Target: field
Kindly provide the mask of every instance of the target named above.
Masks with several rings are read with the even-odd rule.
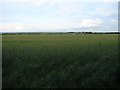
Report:
[[[2,46],[3,44],[2,51],[2,61],[3,67],[2,65],[3,77],[3,88],[101,88],[119,88],[118,77],[118,34],[77,34],[73,33],[71,34],[22,34],[10,35],[10,34],[2,36]]]

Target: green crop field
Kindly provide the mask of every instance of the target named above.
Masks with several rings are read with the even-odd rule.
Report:
[[[118,78],[118,45],[118,34],[77,34],[73,33],[71,34],[14,34],[2,35],[2,64],[3,64],[2,68],[3,74],[2,73],[3,79],[3,88],[101,88],[117,88],[119,87]]]

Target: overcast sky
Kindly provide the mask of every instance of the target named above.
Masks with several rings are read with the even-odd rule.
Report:
[[[106,32],[110,31],[117,31],[118,24],[118,0],[17,0],[1,0],[0,3],[0,32],[63,32],[74,31],[78,32],[85,31]]]

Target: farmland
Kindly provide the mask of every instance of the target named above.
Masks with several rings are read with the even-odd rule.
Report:
[[[3,88],[93,88],[91,87],[98,88],[115,88],[119,87],[118,80],[118,47],[118,34],[73,34],[75,33],[69,34],[49,34],[45,33],[47,34],[20,34],[12,35],[10,34],[6,35],[2,35],[2,64],[3,64],[2,68],[3,74]]]

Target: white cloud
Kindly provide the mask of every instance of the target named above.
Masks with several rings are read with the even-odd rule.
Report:
[[[94,14],[92,15],[99,15],[105,17],[106,17],[110,16],[114,14],[118,14],[118,4],[116,3],[104,3],[100,5],[98,3],[98,7],[97,5],[94,10],[95,10]]]
[[[74,27],[79,27],[79,23],[76,23],[68,20],[58,19],[45,19],[47,20],[44,19],[40,20],[40,22],[35,21],[38,23],[31,23],[31,26],[29,25],[31,27],[35,29],[36,28],[38,28],[40,30],[48,30],[46,29],[50,30],[48,29],[52,30],[55,29],[53,30],[57,29],[55,30],[60,29],[66,29]]]
[[[32,2],[35,2],[35,0],[1,0],[1,2],[4,2],[4,3],[14,3],[15,2],[15,3],[25,3],[25,2],[29,2],[32,3]],[[36,2],[42,2],[46,0],[36,0]],[[46,1],[47,1],[47,0]]]
[[[104,22],[100,19],[98,18],[94,20],[90,19],[85,19],[81,20],[80,27],[95,27],[100,25]]]
[[[35,23],[33,22],[34,23],[29,23],[25,22],[27,23],[13,22],[11,22],[7,23],[9,22],[0,23],[0,32],[48,32],[55,31],[53,32],[58,31],[66,31],[64,32],[69,31],[104,31],[108,30],[110,31],[114,31],[117,29],[114,27],[111,28],[109,25],[110,24],[101,27],[101,23],[103,26],[105,23],[105,21],[103,25],[103,21],[101,19],[97,18],[95,19],[84,19],[80,21],[82,22],[78,23],[74,22],[65,20],[48,20],[44,22],[40,22],[42,21]],[[114,22],[114,19],[113,20]],[[107,27],[108,26],[110,27]]]
[[[114,19],[110,21],[115,22],[118,20]]]
[[[65,4],[60,4],[60,5],[57,11],[55,12],[62,15],[78,14],[82,16],[84,15],[88,17],[91,15],[92,16],[97,16],[106,17],[110,16],[114,14],[117,14],[118,12],[117,7],[118,9],[117,3],[107,3],[97,4],[96,2],[96,5],[92,5],[91,3],[86,4],[88,3],[84,4],[86,3],[69,3],[71,4],[67,3],[63,3]]]
[[[17,32],[21,31],[21,32],[25,30],[26,30],[26,28],[24,24],[23,23],[15,22],[11,22],[7,23],[0,23],[0,32]]]
[[[89,4],[76,3],[76,2],[80,2],[81,0],[41,0],[17,0],[1,0],[5,3],[7,3],[3,9],[6,15],[1,17],[0,16],[0,20],[1,20],[5,21],[6,23],[0,23],[0,31],[3,32],[17,32],[22,31],[20,32],[35,31],[54,31],[60,29],[63,31],[65,29],[80,28],[84,28],[87,30],[91,30],[90,28],[99,26],[99,25],[103,24],[104,17],[102,20],[101,20],[99,16],[105,17],[109,16],[113,14],[113,15],[118,11],[112,5],[113,3],[109,5],[110,4],[103,4],[93,5],[93,6]],[[115,20],[111,20],[116,18],[111,18],[113,19],[108,20],[113,23],[111,24],[116,23]],[[17,7],[19,12],[19,8],[21,8],[23,9],[20,9],[20,13],[14,11],[14,7],[17,11]],[[11,1],[18,3],[17,4],[11,3],[13,4],[9,4],[10,2]],[[41,6],[34,6],[37,5],[42,5],[40,4],[45,4],[46,5]],[[58,8],[51,7],[49,6],[54,6]],[[108,27],[112,27],[113,26],[107,25]],[[28,3],[30,3],[31,4],[27,6]],[[75,14],[70,16],[69,14]],[[111,1],[109,0],[104,0],[105,1]],[[90,18],[88,19],[83,19],[85,18]],[[92,19],[92,18],[96,18],[97,19]],[[65,16],[63,15],[68,14]],[[109,22],[105,22],[108,23],[109,25]],[[78,21],[82,20],[81,21],[81,22]],[[59,3],[61,4],[56,4]],[[7,6],[8,5],[9,5],[11,6]],[[102,2],[103,0],[101,0]],[[20,2],[20,6],[19,4]],[[18,4],[18,8],[17,6]],[[10,7],[10,9],[8,8]],[[8,21],[7,23],[6,21]],[[87,27],[88,29],[86,29]],[[108,30],[107,28],[106,30]],[[48,3],[46,4],[45,3]],[[22,23],[23,22],[25,23]]]
[[[38,31],[42,32],[47,31],[51,31],[62,30],[62,31],[66,29],[77,27],[79,27],[79,24],[70,22],[71,21],[61,20],[47,20],[43,22],[42,21],[38,22],[36,20],[36,23],[26,23],[28,22],[24,23],[16,22],[12,22],[0,23],[0,32],[34,32]]]
[[[59,14],[74,14],[79,12],[83,12],[81,11],[85,8],[82,6],[81,6],[73,4],[62,4],[62,6],[61,4],[59,8],[56,12]]]
[[[64,3],[73,2],[71,3],[78,2],[118,2],[120,0],[1,0],[0,2],[7,3],[13,2],[11,3],[15,2],[16,3],[26,3],[24,2],[29,3],[35,3],[33,2],[40,3],[46,3],[50,2],[57,3]]]

